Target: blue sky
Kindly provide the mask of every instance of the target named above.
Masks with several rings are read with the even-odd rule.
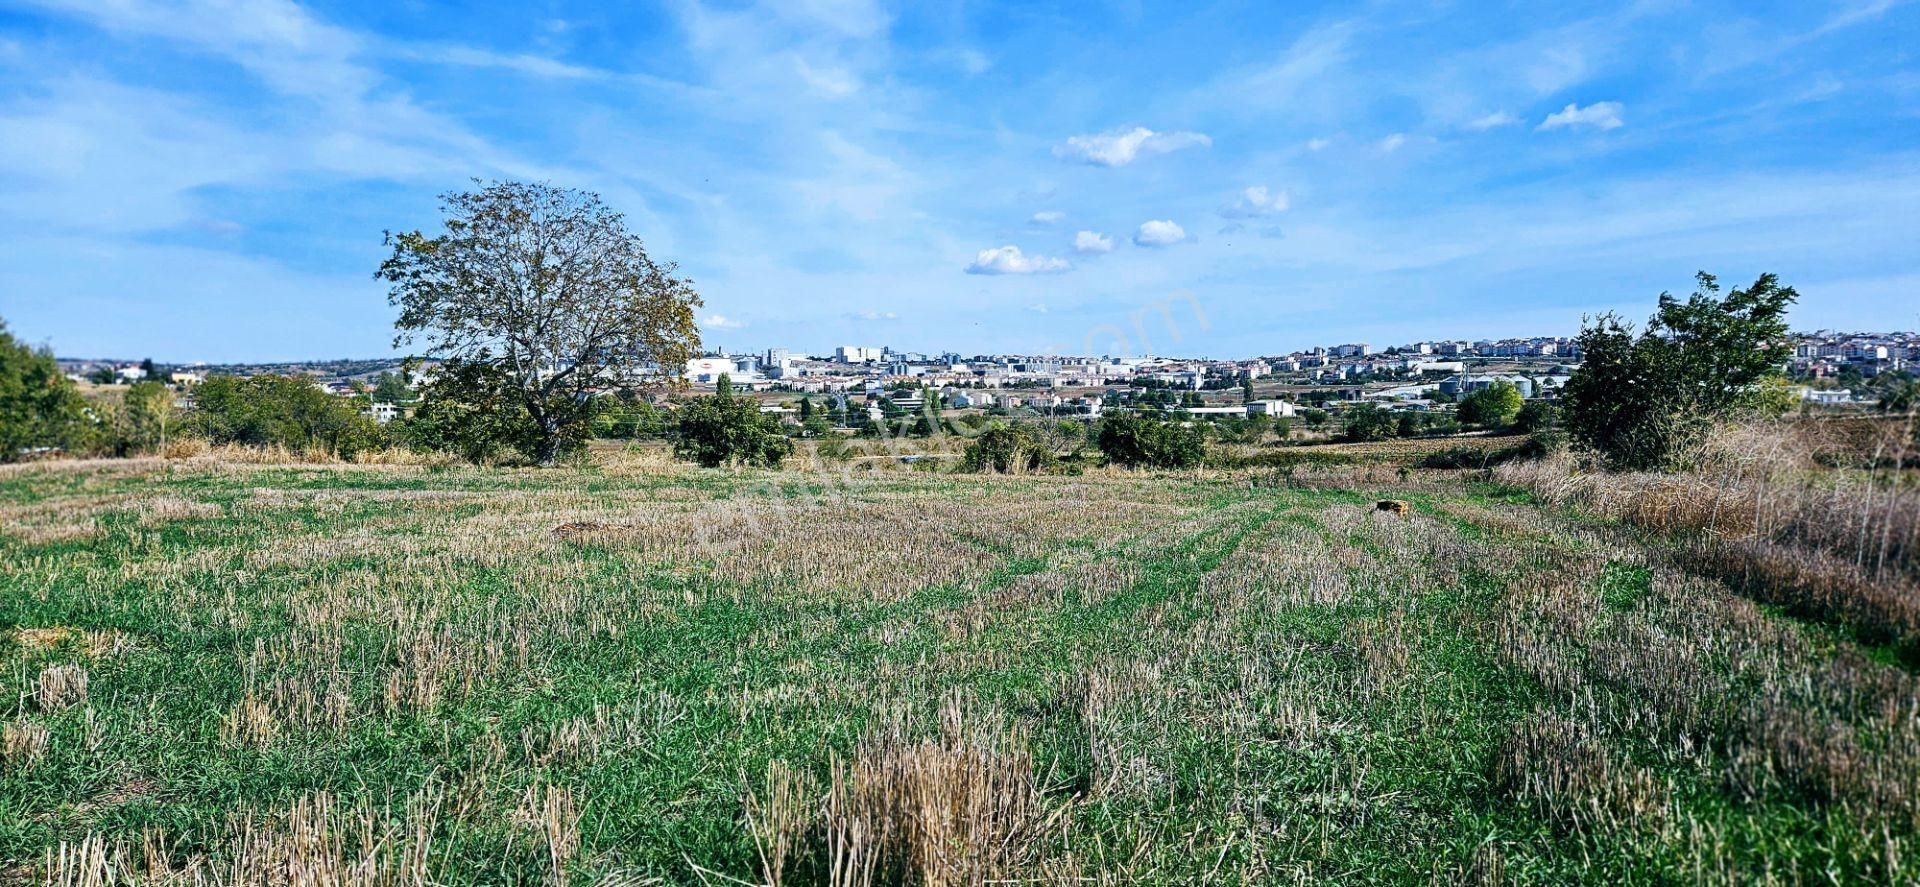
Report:
[[[388,354],[392,313],[373,275],[383,230],[434,226],[436,195],[478,177],[536,179],[599,191],[662,258],[677,261],[707,299],[700,316],[709,345],[822,351],[838,344],[987,351],[1245,356],[1323,343],[1575,332],[1582,315],[1616,308],[1642,318],[1661,289],[1684,290],[1701,267],[1738,281],[1772,269],[1803,292],[1795,326],[1892,329],[1920,325],[1920,5],[1883,1],[1577,3],[878,3],[836,0],[757,4],[551,2],[461,6],[408,2],[0,0],[0,313],[18,335],[67,355],[218,361]]]

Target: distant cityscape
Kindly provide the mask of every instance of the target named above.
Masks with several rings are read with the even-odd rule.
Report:
[[[934,389],[948,408],[1031,408],[1097,416],[1105,406],[1131,399],[1121,391],[1140,389],[1197,392],[1185,405],[1190,413],[1294,415],[1300,397],[1314,392],[1314,400],[1373,401],[1395,410],[1425,410],[1496,382],[1512,383],[1526,399],[1555,397],[1582,359],[1577,341],[1566,336],[1546,336],[1492,340],[1433,340],[1377,349],[1366,342],[1313,347],[1283,355],[1236,359],[939,353],[903,351],[889,347],[845,345],[819,356],[776,347],[743,354],[717,349],[687,362],[680,378],[694,387],[711,388],[725,375],[735,391],[827,395],[843,405],[847,397]],[[399,358],[246,364],[157,364],[152,361],[59,358],[60,369],[78,383],[121,384],[153,379],[187,390],[211,375],[277,374],[312,377],[317,385],[339,396],[365,396],[384,375],[411,389],[432,377],[433,362],[410,365]],[[1884,373],[1910,371],[1920,364],[1920,334],[1820,331],[1795,334],[1789,370],[1804,401],[1837,406],[1861,400],[1852,388]],[[377,405],[369,410],[384,421],[400,413],[394,407]],[[657,376],[658,367],[642,366],[635,373]],[[1264,397],[1249,396],[1258,387]]]

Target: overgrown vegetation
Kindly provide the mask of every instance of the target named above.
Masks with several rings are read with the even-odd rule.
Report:
[[[333,455],[350,460],[360,451],[382,448],[387,442],[383,429],[351,403],[334,396],[303,379],[271,375],[243,377],[219,376],[208,379],[194,391],[194,408],[185,419],[189,429],[210,443],[283,448],[298,453]]]

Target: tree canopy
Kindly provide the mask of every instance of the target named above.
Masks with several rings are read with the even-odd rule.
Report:
[[[1599,454],[1610,467],[1637,470],[1667,467],[1683,460],[1699,445],[1711,424],[1762,400],[1762,380],[1779,372],[1790,353],[1785,312],[1798,297],[1794,288],[1781,286],[1775,274],[1761,274],[1749,288],[1736,288],[1723,295],[1715,276],[1700,271],[1697,290],[1685,301],[1662,292],[1656,312],[1639,334],[1616,314],[1604,314],[1584,327],[1578,339],[1584,362],[1562,391],[1564,423],[1574,439]]]
[[[1460,400],[1457,410],[1458,419],[1464,423],[1488,427],[1502,427],[1511,423],[1526,403],[1518,388],[1510,382],[1500,380],[1473,391]]]
[[[390,283],[389,299],[400,311],[396,347],[419,342],[430,357],[491,368],[501,396],[515,402],[531,427],[524,436],[534,460],[550,465],[592,417],[591,395],[603,391],[625,391],[673,377],[700,346],[692,309],[702,304],[690,281],[676,275],[676,265],[655,261],[617,213],[595,194],[538,183],[496,182],[476,190],[442,195],[443,231],[430,235],[417,231],[386,235],[392,251],[375,276]],[[659,374],[644,378],[636,369],[651,363]]]
[[[35,349],[16,339],[0,320],[0,462],[12,461],[42,448],[66,448],[87,427],[86,403],[73,384],[61,374],[51,352],[44,349]]]

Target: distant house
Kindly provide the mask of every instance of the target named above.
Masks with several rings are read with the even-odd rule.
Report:
[[[1251,402],[1246,405],[1247,415],[1262,414],[1277,418],[1282,417],[1291,417],[1296,414],[1297,408],[1295,404],[1282,400],[1264,400]]]
[[[191,372],[176,371],[171,373],[169,377],[172,384],[182,387],[190,387],[200,384],[206,380],[204,374]]]
[[[1801,393],[1802,400],[1816,405],[1829,406],[1836,406],[1854,402],[1853,395],[1850,389],[1825,390],[1802,388]]]

